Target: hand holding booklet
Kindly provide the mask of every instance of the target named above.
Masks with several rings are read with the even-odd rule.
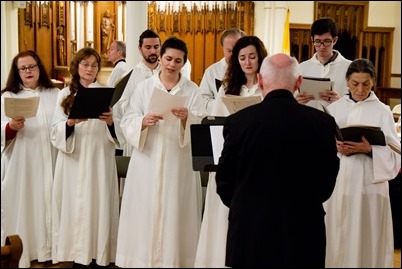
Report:
[[[366,138],[371,145],[379,145],[384,146],[386,145],[385,136],[380,127],[375,126],[361,125],[352,125],[340,129],[342,134],[343,141],[346,141],[361,142],[363,136]]]
[[[169,94],[168,92],[155,88],[152,94],[149,105],[148,109],[150,113],[154,113],[162,115],[164,120],[172,119],[177,118],[171,113],[172,108],[177,107],[184,107],[187,100],[187,96],[181,96]]]
[[[360,125],[351,125],[341,128],[336,124],[336,139],[339,141],[343,141],[362,142],[362,135],[366,138],[371,145],[379,145],[386,146],[385,136],[383,132],[380,127],[376,126]],[[322,105],[324,113],[331,115],[327,108]]]
[[[6,116],[10,118],[22,117],[27,118],[35,117],[36,115],[39,103],[39,96],[32,96],[34,97],[22,98],[4,97],[4,101],[5,111]]]
[[[98,118],[104,112],[109,112],[109,107],[112,106],[111,102],[115,92],[115,88],[109,87],[91,87],[89,88],[80,88],[77,92],[69,115],[69,119],[79,119]]]
[[[320,99],[319,93],[329,89],[330,90],[332,90],[333,82],[328,78],[307,77],[303,77],[302,84],[301,82],[300,89],[300,93],[305,93],[313,95],[315,99]]]

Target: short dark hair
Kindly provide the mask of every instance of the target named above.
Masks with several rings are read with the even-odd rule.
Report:
[[[355,73],[365,73],[369,74],[374,83],[376,80],[376,70],[373,64],[370,60],[364,58],[360,58],[353,61],[352,61],[348,68],[346,72],[346,79],[349,79],[352,74]]]
[[[336,24],[331,18],[325,17],[323,18],[318,19],[312,24],[310,33],[312,38],[314,38],[315,35],[321,35],[329,32],[333,38],[338,36],[338,29]]]
[[[186,43],[182,40],[174,36],[173,36],[165,40],[165,41],[162,46],[160,54],[162,57],[164,53],[165,53],[167,48],[171,48],[179,50],[183,52],[184,52],[184,65],[187,61],[187,59],[188,51]]]
[[[140,35],[139,40],[139,47],[142,47],[143,43],[143,40],[146,38],[158,38],[161,43],[160,37],[157,33],[152,30],[148,29],[146,30]]]

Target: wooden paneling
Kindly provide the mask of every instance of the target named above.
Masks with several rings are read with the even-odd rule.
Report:
[[[53,17],[52,14],[52,6],[51,1],[45,4],[38,1],[28,1],[25,9],[18,9],[19,19],[19,51],[28,50],[33,50],[39,55],[50,75],[52,75],[53,59],[52,33],[53,27],[52,21]]]
[[[397,99],[401,100],[401,88],[380,87],[379,87],[377,87],[375,91],[375,92],[377,96],[380,100],[382,102],[385,104],[390,105],[390,99]]]
[[[201,6],[192,5],[191,9],[184,5],[175,10],[168,4],[165,10],[160,10],[157,1],[148,4],[148,28],[157,32],[160,35],[162,43],[167,38],[174,35],[186,42],[189,51],[188,57],[192,65],[192,80],[199,84],[206,68],[223,57],[222,48],[220,42],[220,36],[223,30],[230,27],[236,27],[241,29],[250,35],[254,33],[254,3],[251,1],[237,1],[233,7],[227,3],[220,7],[216,1],[211,7],[205,3]]]
[[[117,39],[117,29],[124,29],[124,26],[119,26],[117,17],[119,4],[124,6],[124,1],[27,1],[27,7],[19,10],[19,51],[32,49],[37,52],[43,61],[51,77],[61,79],[69,80],[69,65],[77,50],[82,47],[81,42],[86,46],[91,46],[101,53],[103,67],[110,67],[111,63],[107,61],[107,57],[102,46],[101,25],[103,16],[106,10],[110,11],[115,30],[112,39]],[[220,36],[223,30],[230,27],[237,27],[249,34],[254,34],[254,3],[250,1],[229,1],[215,2],[209,6],[207,2],[202,2],[201,6],[186,7],[184,4],[174,11],[172,6],[168,5],[165,10],[158,10],[158,1],[152,1],[148,6],[148,28],[156,31],[160,36],[162,42],[174,34],[185,41],[189,49],[188,57],[192,65],[192,80],[199,84],[206,68],[223,57],[222,48],[220,42]],[[86,22],[89,16],[93,16],[93,40],[87,40],[86,34],[82,37],[77,36],[78,28],[87,34],[88,26],[85,22],[80,27],[78,21]],[[72,10],[76,16],[73,20],[69,15]],[[93,12],[89,12],[89,5],[93,5]]]
[[[377,74],[377,85],[384,87],[390,87],[391,75],[392,53],[393,36],[394,28],[376,27],[366,28],[362,33],[361,44],[361,52],[359,55],[364,58],[370,59],[373,63],[376,68]]]

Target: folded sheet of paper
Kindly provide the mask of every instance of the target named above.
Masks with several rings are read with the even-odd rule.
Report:
[[[14,118],[20,116],[27,118],[35,117],[37,112],[39,101],[39,96],[33,96],[35,97],[22,98],[4,97],[4,101],[5,111],[6,116],[10,118]]]
[[[222,97],[222,102],[224,103],[228,110],[230,114],[232,114],[244,108],[261,102],[263,97],[259,96],[243,96],[231,95],[227,94],[223,96]]]
[[[333,81],[332,80],[331,82],[329,78],[323,78],[307,77],[303,77],[302,84],[301,82],[300,89],[300,93],[305,93],[309,94],[314,95],[315,99],[320,99],[319,94],[320,92],[324,92],[325,90],[330,89],[332,90],[333,85]]]
[[[148,109],[149,113],[154,113],[162,115],[164,120],[178,119],[171,112],[172,108],[177,107],[181,107],[185,106],[187,98],[187,96],[179,96],[173,95],[159,89],[155,88],[153,92],[150,100],[149,107]]]

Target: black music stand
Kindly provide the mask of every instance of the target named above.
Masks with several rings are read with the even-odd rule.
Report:
[[[215,165],[214,160],[211,135],[210,125],[223,125],[225,117],[215,117],[209,116],[204,118],[200,124],[194,124],[190,125],[191,137],[192,161],[194,171],[200,171],[211,172],[216,171],[217,165]]]

